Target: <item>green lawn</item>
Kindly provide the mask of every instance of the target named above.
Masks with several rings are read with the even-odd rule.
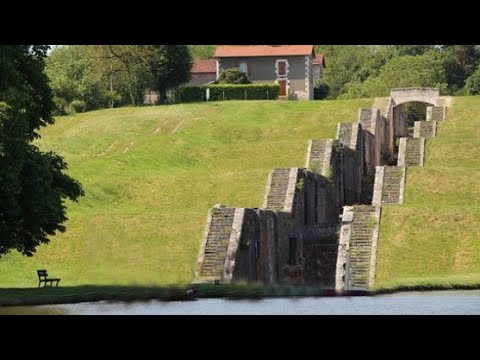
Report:
[[[460,97],[454,99],[453,106],[449,108],[448,121],[442,122],[437,137],[427,141],[425,168],[408,168],[404,205],[391,205],[383,208],[381,224],[377,271],[376,287],[381,288],[404,286],[437,286],[447,288],[451,286],[480,284],[480,97]]]
[[[356,122],[358,108],[372,106],[373,99],[305,102],[267,101],[233,101],[204,104],[190,104],[105,110],[57,118],[56,124],[43,130],[39,146],[44,150],[54,150],[64,156],[70,166],[69,173],[83,184],[87,195],[76,204],[68,203],[67,232],[54,237],[50,245],[41,247],[33,258],[24,257],[14,252],[0,259],[0,287],[29,287],[37,285],[36,269],[47,268],[51,276],[62,278],[61,285],[68,286],[89,284],[104,285],[158,285],[187,283],[191,280],[205,224],[208,209],[217,203],[235,206],[260,207],[263,199],[268,173],[272,168],[303,166],[309,138],[334,137],[337,123],[343,121]]]

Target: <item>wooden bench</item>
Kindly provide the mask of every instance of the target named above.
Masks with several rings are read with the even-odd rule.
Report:
[[[48,278],[47,270],[37,270],[39,281],[38,287],[40,287],[40,286],[42,282],[44,283],[44,287],[46,287],[47,283],[50,283],[50,287],[52,287],[54,282],[56,282],[56,287],[58,287],[58,284],[61,279],[59,278]]]

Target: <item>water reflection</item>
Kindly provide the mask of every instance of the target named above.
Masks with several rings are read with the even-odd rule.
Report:
[[[62,315],[66,314],[79,315],[89,314],[94,315],[193,315],[226,315],[233,314],[237,315],[284,314],[300,315],[345,314],[480,314],[480,290],[466,291],[409,292],[371,297],[333,297],[315,298],[311,297],[297,298],[281,298],[254,300],[203,299],[195,301],[188,301],[164,302],[156,301],[127,303],[109,302],[71,304],[64,305],[21,307],[6,307],[0,308],[0,315],[18,314],[25,315],[47,315],[51,314]]]

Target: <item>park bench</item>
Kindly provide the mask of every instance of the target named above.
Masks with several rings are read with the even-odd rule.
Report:
[[[38,287],[40,287],[40,286],[42,282],[44,283],[44,287],[46,287],[47,283],[50,283],[50,287],[52,287],[54,282],[56,282],[56,287],[58,287],[58,284],[61,279],[59,278],[48,278],[47,270],[37,270],[39,281]]]

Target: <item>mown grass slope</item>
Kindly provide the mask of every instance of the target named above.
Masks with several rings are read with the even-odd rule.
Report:
[[[441,123],[437,137],[427,141],[425,164],[425,168],[409,168],[407,174],[405,203],[399,206],[392,205],[383,208],[381,223],[377,269],[376,287],[417,286],[431,286],[448,287],[456,285],[480,284],[480,97],[454,97],[453,106],[449,108],[448,121]]]
[[[208,209],[217,203],[235,206],[261,207],[268,174],[272,168],[303,166],[309,138],[334,137],[337,122],[356,121],[358,108],[372,106],[372,99],[345,101],[297,102],[238,101],[105,110],[58,118],[55,125],[44,129],[38,145],[44,150],[53,150],[64,156],[70,167],[69,173],[83,184],[87,195],[77,203],[68,203],[67,232],[53,237],[50,245],[40,247],[33,259],[12,253],[0,259],[0,287],[25,287],[36,286],[36,269],[47,268],[51,276],[62,277],[61,285],[104,284],[163,285],[173,283],[185,283],[191,281]]]

